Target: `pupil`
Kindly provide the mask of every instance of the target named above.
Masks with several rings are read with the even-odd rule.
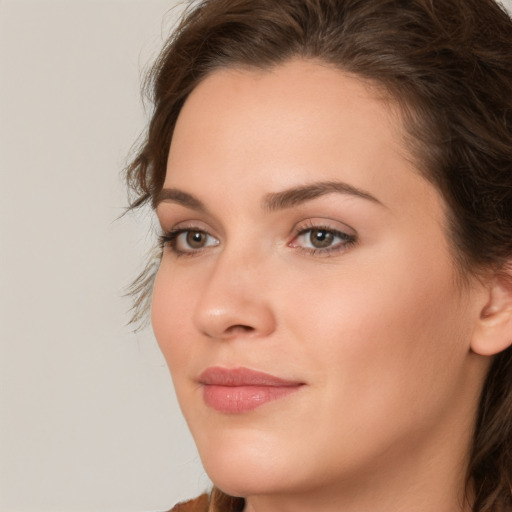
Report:
[[[196,231],[192,231],[187,234],[187,242],[189,246],[194,248],[198,248],[203,247],[205,238],[203,233]]]
[[[312,245],[317,248],[324,248],[329,246],[332,242],[333,238],[333,234],[325,230],[313,229],[310,236]]]

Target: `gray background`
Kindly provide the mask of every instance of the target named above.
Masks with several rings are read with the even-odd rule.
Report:
[[[129,216],[116,221],[127,202],[120,174],[131,145],[146,122],[139,94],[140,77],[145,65],[156,55],[180,8],[170,10],[178,2],[157,0],[120,0],[98,1],[74,0],[5,0],[0,3],[0,485],[0,511],[133,511],[166,510],[179,500],[199,494],[209,485],[190,437],[176,405],[168,372],[149,329],[134,335],[127,326],[129,301],[121,296],[130,279],[139,271],[150,241],[148,216]]]
[[[120,174],[131,145],[146,123],[139,92],[142,69],[156,55],[178,11],[168,13],[173,1],[15,1],[1,2],[0,8],[0,511],[136,511],[169,509],[177,500],[199,494],[209,485],[190,437],[176,405],[168,372],[149,329],[135,336],[126,325],[130,303],[122,295],[131,278],[140,270],[149,241],[149,221],[142,216],[128,216],[116,222],[127,200]]]

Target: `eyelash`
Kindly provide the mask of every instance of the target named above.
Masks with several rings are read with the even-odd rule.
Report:
[[[308,255],[315,256],[322,256],[326,257],[335,255],[348,249],[356,244],[357,240],[356,236],[340,231],[328,226],[313,223],[312,221],[309,221],[307,226],[297,229],[292,240],[288,245]],[[310,248],[292,245],[295,240],[315,230],[320,232],[324,232],[341,240],[337,243],[326,248]]]
[[[213,237],[208,232],[202,229],[191,227],[185,227],[171,230],[161,234],[159,237],[159,244],[162,250],[163,251],[167,245],[177,257],[191,257],[196,256],[201,253],[204,249],[192,249],[185,251],[177,248],[177,241],[179,236],[186,233],[199,233],[208,237]]]
[[[331,256],[344,251],[356,244],[357,240],[356,236],[334,229],[328,226],[318,225],[311,222],[308,226],[298,229],[294,232],[292,241],[287,245],[310,256]],[[182,250],[177,248],[177,241],[179,236],[186,233],[195,233],[214,238],[208,232],[202,229],[190,227],[173,229],[164,233],[159,236],[159,244],[163,252],[167,245],[173,253],[178,257],[193,257],[202,253],[205,248]],[[341,240],[334,245],[324,248],[310,248],[292,244],[299,238],[307,234],[315,230],[325,233]]]

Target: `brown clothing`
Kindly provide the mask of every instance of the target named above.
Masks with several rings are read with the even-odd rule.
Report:
[[[180,503],[174,507],[168,512],[242,512],[244,507],[244,500],[241,498],[236,498],[229,496],[214,488],[210,495],[204,494],[192,500]]]
[[[180,503],[174,507],[168,512],[208,512],[209,506],[209,497],[206,493],[197,498],[192,500]]]

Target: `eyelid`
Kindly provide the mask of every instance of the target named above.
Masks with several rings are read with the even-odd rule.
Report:
[[[322,228],[326,230],[339,232],[348,236],[357,238],[357,231],[348,225],[337,220],[326,217],[312,217],[300,221],[295,224],[290,235],[296,235],[309,229],[317,229]]]
[[[199,221],[187,221],[178,223],[170,229],[164,229],[162,226],[162,231],[159,237],[159,244],[163,252],[166,247],[177,256],[195,256],[212,247],[217,247],[220,243],[219,237],[212,233],[213,230],[208,227],[205,227],[204,223]],[[180,249],[177,246],[177,242],[180,236],[188,232],[193,232],[202,233],[211,239],[215,240],[215,243],[206,245],[203,247],[198,248]]]
[[[218,238],[223,235],[223,226],[216,217],[209,213],[203,214],[199,212],[192,211],[188,208],[174,203],[161,202],[158,206],[156,212],[156,218],[161,232],[171,232],[176,229],[181,228],[198,229],[209,233],[216,238]]]
[[[332,219],[318,218],[313,218],[296,224],[293,230],[293,239],[289,242],[288,246],[310,255],[316,255],[331,256],[344,251],[357,243],[358,239],[356,232],[348,226]],[[340,240],[333,245],[324,248],[304,247],[296,242],[298,238],[314,230],[324,231],[331,234]]]

